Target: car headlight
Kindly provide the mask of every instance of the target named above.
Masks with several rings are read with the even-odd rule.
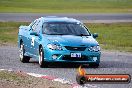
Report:
[[[96,51],[94,52],[100,51],[100,46],[93,46],[89,48],[89,51]]]
[[[48,44],[47,47],[52,50],[63,50],[61,46],[60,45],[52,44]]]

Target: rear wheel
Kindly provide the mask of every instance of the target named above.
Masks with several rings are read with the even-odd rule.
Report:
[[[26,56],[24,56],[25,50],[24,49],[24,45],[25,44],[21,43],[20,48],[20,52],[19,57],[20,55],[20,61],[24,63],[28,63],[30,59],[30,57]]]
[[[44,61],[44,52],[42,46],[39,51],[39,64],[41,68],[46,67],[47,67],[47,63],[45,62]]]

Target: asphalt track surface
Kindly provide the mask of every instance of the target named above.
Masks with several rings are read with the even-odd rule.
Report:
[[[63,78],[72,82],[76,82],[77,67],[73,65],[73,66],[66,65],[50,64],[48,68],[40,68],[38,62],[32,59],[31,59],[30,63],[21,63],[19,59],[19,49],[15,46],[1,46],[0,49],[0,69],[8,69],[16,71],[30,72],[39,74],[50,75],[56,77]],[[87,73],[90,74],[128,74],[132,75],[132,53],[126,53],[114,51],[113,52],[103,51],[102,50],[101,63],[99,68],[88,68],[90,67],[85,68]],[[128,83],[130,84],[93,84],[85,85],[89,88],[132,88],[132,82]]]
[[[56,64],[52,64],[48,67],[50,68],[40,68],[38,62],[32,59],[31,59],[30,63],[21,63],[19,60],[19,50],[17,47],[7,46],[1,46],[0,49],[0,69],[9,69],[13,70],[18,71],[30,72],[39,74],[50,75],[56,77],[65,78],[63,79],[69,80],[72,82],[76,82],[77,67],[73,65],[74,66],[70,66],[68,65],[64,66]],[[17,22],[30,22],[37,18],[44,16],[59,16],[75,18],[84,22],[95,23],[104,23],[123,22],[132,22],[132,15],[131,13],[125,14],[84,14],[45,14],[37,13],[39,14],[31,13],[0,13],[0,21],[6,22],[10,21]],[[132,75],[132,53],[124,53],[113,51],[115,52],[106,51],[102,51],[101,62],[100,67],[98,68],[85,68],[87,72],[87,73],[94,74],[128,74]],[[85,85],[89,88],[132,88],[132,82],[128,84],[95,84]]]
[[[74,18],[80,20],[84,22],[93,23],[108,23],[123,22],[132,22],[132,13],[111,13],[113,14],[107,13],[84,13],[85,14],[81,13],[68,13],[70,14],[66,13],[55,13],[57,14],[53,13],[49,14],[45,13],[0,13],[0,21],[6,22],[8,21],[23,22],[30,22],[37,18],[43,17],[46,16],[54,16],[67,17]]]

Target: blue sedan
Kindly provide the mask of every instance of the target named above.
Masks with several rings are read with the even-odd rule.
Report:
[[[42,17],[34,21],[28,26],[21,26],[19,27],[18,38],[18,46],[20,49],[20,61],[24,63],[29,62],[30,58],[34,58],[34,59],[38,60],[40,67],[44,67],[48,66],[48,63],[54,62],[58,62],[65,63],[63,62],[70,63],[89,64],[89,65],[92,66],[98,67],[100,62],[100,57],[101,53],[100,51],[100,47],[98,43],[95,38],[98,37],[98,34],[94,33],[95,34],[91,34],[88,28],[81,22],[75,19],[71,18],[63,17],[50,16],[46,17]]]

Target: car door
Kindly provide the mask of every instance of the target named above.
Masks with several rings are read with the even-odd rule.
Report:
[[[26,46],[26,52],[27,50],[28,54],[31,54],[31,38],[30,34],[32,31],[32,27],[36,22],[36,20],[32,22],[29,26],[29,28],[24,35],[26,36],[26,43],[25,48]]]
[[[31,47],[30,45],[31,50],[30,48],[30,53],[35,56],[39,55],[38,54],[39,44],[40,36],[39,35],[40,31],[41,27],[40,22],[41,24],[40,20],[39,18],[33,26],[32,25],[32,30],[30,31],[35,32],[38,34],[38,36],[34,35],[30,35],[30,41],[31,45],[30,43]]]

